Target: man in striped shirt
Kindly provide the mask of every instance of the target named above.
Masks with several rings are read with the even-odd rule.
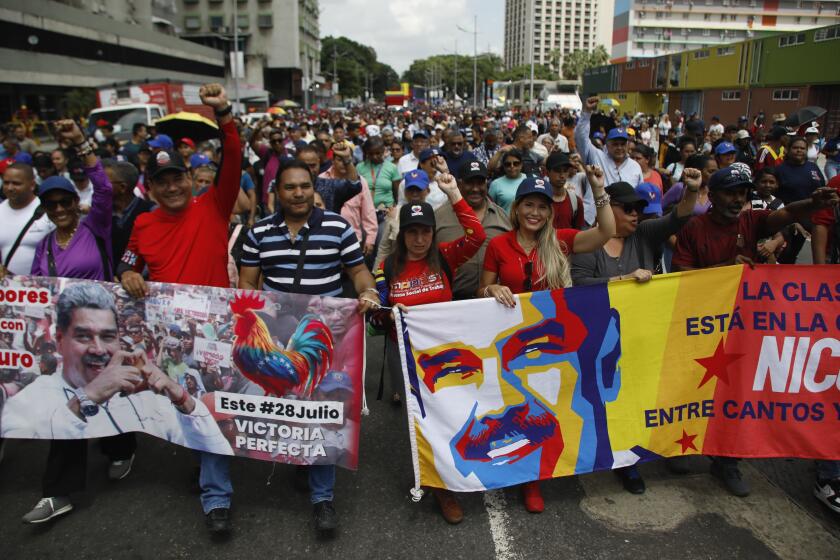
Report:
[[[275,187],[278,211],[256,223],[248,235],[243,247],[238,288],[255,290],[259,288],[261,274],[265,290],[323,296],[340,296],[342,291],[341,272],[346,272],[359,296],[358,312],[363,314],[378,305],[378,295],[372,275],[366,267],[359,242],[352,227],[340,215],[314,207],[315,178],[306,164],[298,160],[282,162]],[[332,504],[335,475],[335,465],[314,465],[307,468],[317,530],[330,531],[337,527],[337,517]]]

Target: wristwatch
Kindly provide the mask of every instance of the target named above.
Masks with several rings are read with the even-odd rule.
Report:
[[[74,388],[74,393],[79,402],[80,412],[84,417],[91,417],[96,415],[99,410],[99,406],[94,402],[90,398],[86,393],[83,388]]]

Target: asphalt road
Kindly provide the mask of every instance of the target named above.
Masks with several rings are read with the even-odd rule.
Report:
[[[458,527],[445,524],[431,495],[414,504],[407,493],[413,482],[404,410],[372,399],[370,416],[363,420],[359,472],[338,471],[336,506],[342,527],[333,539],[320,539],[314,533],[308,496],[293,490],[291,467],[239,459],[233,464],[235,531],[228,540],[213,540],[205,531],[195,480],[195,463],[190,451],[142,435],[135,468],[125,481],[108,482],[104,457],[92,449],[87,492],[75,497],[76,511],[45,526],[24,526],[19,519],[37,502],[47,445],[41,441],[10,441],[0,468],[0,559],[53,559],[301,558],[315,554],[348,559],[391,558],[493,558],[508,559],[549,558],[614,559],[652,557],[697,559],[716,558],[837,558],[840,544],[840,518],[821,506],[811,495],[814,467],[809,461],[787,460],[749,461],[743,469],[754,487],[749,499],[731,498],[707,472],[708,461],[694,457],[694,473],[677,477],[657,463],[641,467],[649,488],[644,496],[633,496],[623,491],[612,472],[560,479],[542,484],[547,508],[541,516],[526,513],[517,489],[462,496],[466,519]],[[374,398],[382,355],[380,338],[369,343],[367,393]]]

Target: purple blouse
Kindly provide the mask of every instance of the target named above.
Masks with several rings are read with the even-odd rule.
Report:
[[[683,198],[684,188],[684,183],[678,182],[667,191],[663,197],[662,202],[663,209],[667,214],[667,210],[675,205],[679,204]],[[693,215],[702,215],[706,213],[711,206],[711,202],[708,200],[702,204],[696,204],[693,211]]]
[[[93,167],[84,169],[92,185],[93,191],[90,213],[81,219],[77,230],[67,247],[63,249],[57,244],[55,231],[43,238],[36,248],[31,271],[32,276],[50,276],[47,243],[51,244],[58,277],[82,279],[113,281],[114,267],[113,263],[111,234],[113,206],[113,189],[99,160]],[[99,237],[104,243],[108,260],[111,268],[110,277],[106,278],[101,255],[95,236]]]

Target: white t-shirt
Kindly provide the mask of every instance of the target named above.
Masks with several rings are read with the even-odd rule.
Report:
[[[419,160],[412,151],[406,154],[401,157],[398,163],[398,170],[401,175],[405,175],[405,173],[418,168]]]
[[[94,189],[92,185],[88,179],[88,187],[81,191],[77,187],[76,191],[79,197],[79,204],[85,206],[90,207],[92,203],[92,198]]]
[[[44,215],[32,224],[15,252],[7,269],[14,275],[29,275],[37,246],[40,241],[55,228],[54,224]],[[0,224],[4,224],[0,231],[0,254],[3,263],[20,233],[31,217],[40,203],[37,197],[23,209],[12,209],[7,200],[0,203]]]

